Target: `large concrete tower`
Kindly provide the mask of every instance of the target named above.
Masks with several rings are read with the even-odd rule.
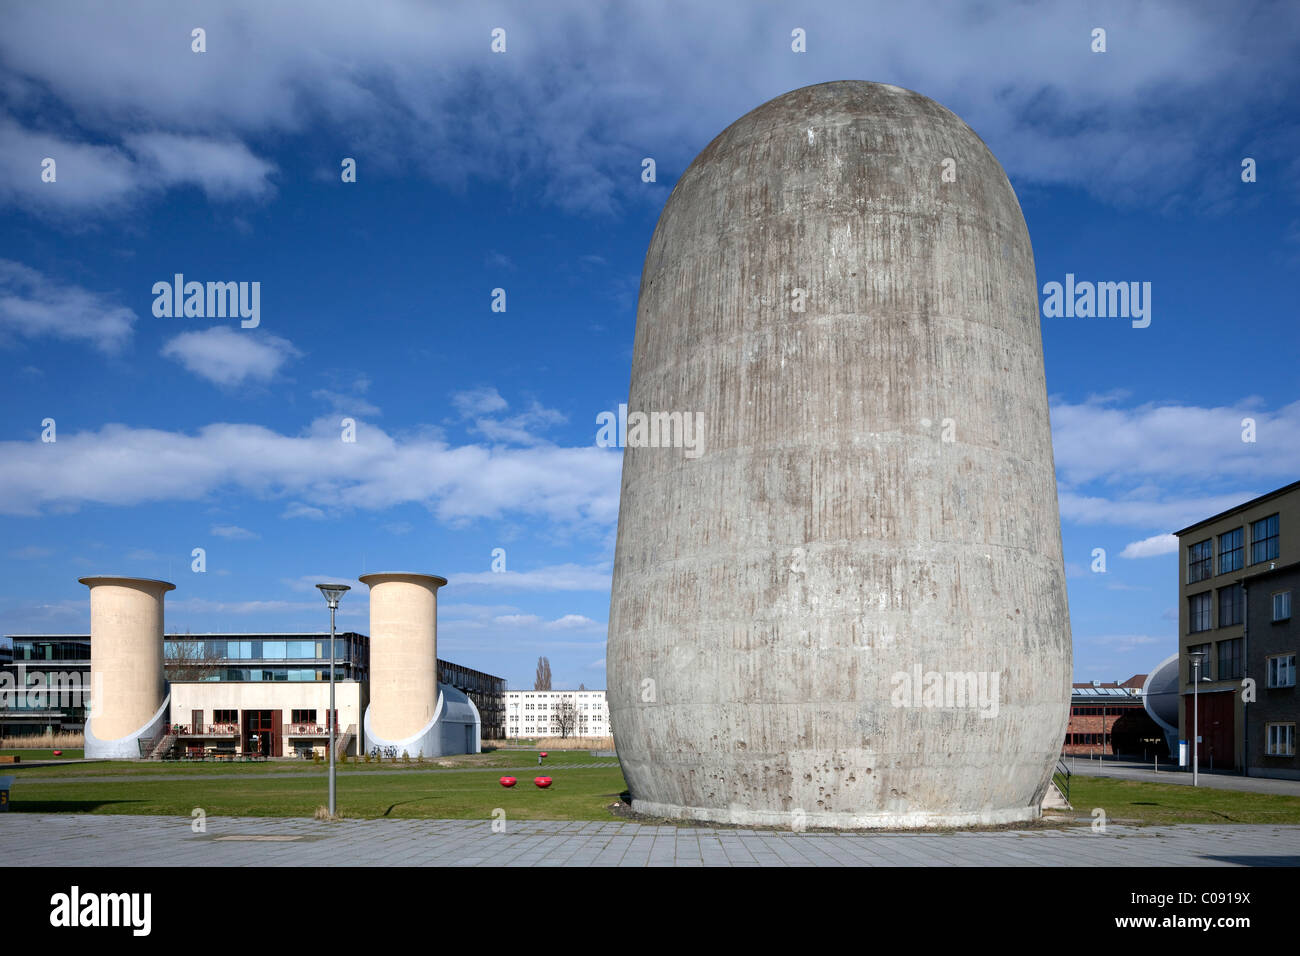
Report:
[[[85,758],[132,758],[141,756],[139,741],[151,741],[167,724],[169,700],[164,672],[164,595],[176,586],[164,581],[124,577],[100,576],[78,579],[90,589],[91,647],[91,708],[85,725]]]
[[[636,810],[735,823],[845,827],[955,825],[1036,818],[1069,717],[1071,646],[1033,258],[1026,224],[1005,173],[979,137],[954,114],[920,94],[877,83],[837,82],[799,89],[760,106],[723,131],[685,170],[660,217],[644,264],[635,337],[608,644],[610,721]],[[674,412],[704,426],[693,451],[665,438]],[[632,415],[660,415],[661,428],[633,440]]]
[[[437,590],[448,583],[444,577],[412,573],[378,573],[365,575],[358,580],[370,587],[370,696],[364,720],[364,746],[393,747],[414,757],[471,752],[479,750],[479,714],[465,695],[449,685],[439,685],[437,669]]]

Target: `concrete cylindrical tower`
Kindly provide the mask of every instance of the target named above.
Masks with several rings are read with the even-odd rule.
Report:
[[[370,587],[370,690],[366,729],[376,737],[388,741],[405,741],[424,730],[433,718],[438,698],[437,656],[437,589],[448,584],[444,577],[407,573],[377,573],[362,576],[359,580]]]
[[[1005,173],[979,137],[954,114],[920,94],[872,82],[837,82],[799,89],[760,106],[720,133],[683,173],[660,216],[643,269],[634,345],[608,643],[610,713],[618,752],[636,808],[650,813],[738,823],[843,827],[955,825],[1036,818],[1069,718],[1071,645],[1033,256],[1025,221]]]
[[[78,579],[90,589],[91,647],[91,714],[87,723],[85,756],[90,757],[139,757],[136,739],[149,739],[167,696],[164,669],[164,595],[176,586],[166,581],[112,576],[97,576]]]

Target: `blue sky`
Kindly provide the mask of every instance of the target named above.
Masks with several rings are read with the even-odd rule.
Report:
[[[641,260],[674,180],[711,138],[746,111],[792,88],[833,79],[871,79],[916,89],[955,111],[981,135],[1010,174],[1033,238],[1039,286],[1065,278],[1151,282],[1152,325],[1141,330],[1120,319],[1042,319],[1078,679],[1127,679],[1175,651],[1177,572],[1168,532],[1300,477],[1300,404],[1296,292],[1300,258],[1300,13],[1294,5],[1242,4],[1227,17],[1208,4],[1019,4],[665,4],[632,9],[590,4],[368,5],[221,3],[132,3],[73,16],[34,6],[9,8],[0,35],[0,473],[0,633],[85,631],[89,604],[77,577],[101,572],[165,578],[178,583],[166,606],[169,631],[317,630],[328,622],[316,580],[351,580],[339,626],[367,630],[364,571],[422,570],[443,575],[439,655],[530,687],[536,657],[550,657],[557,686],[601,687],[621,452],[595,446],[596,416],[626,400]],[[154,317],[152,286],[180,271],[190,280],[261,282],[260,326],[241,330],[238,320]],[[342,158],[357,159],[357,183],[340,182]],[[1107,52],[1090,51],[1092,28],[1106,28]],[[505,548],[507,573],[491,573],[492,549]],[[340,441],[342,418],[357,421],[357,442]],[[807,53],[790,51],[793,28],[807,31]],[[642,158],[656,159],[657,182],[641,182]],[[489,50],[494,27],[506,29],[506,53]],[[1241,182],[1242,158],[1256,160],[1257,182]],[[206,573],[191,571],[191,549],[206,549]],[[1093,548],[1106,549],[1106,574],[1091,572]],[[206,29],[206,53],[191,51],[192,28]],[[1241,441],[1242,418],[1256,419],[1256,442]],[[43,158],[56,159],[57,181],[41,182]],[[492,289],[506,289],[506,312],[491,311]],[[55,419],[57,442],[40,441],[45,418]]]

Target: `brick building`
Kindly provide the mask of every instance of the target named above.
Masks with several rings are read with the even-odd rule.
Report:
[[[1147,675],[1140,673],[1122,683],[1093,681],[1072,684],[1070,717],[1062,753],[1069,755],[1131,756],[1146,759],[1156,754],[1165,755],[1167,751],[1163,731],[1147,714],[1141,694]]]

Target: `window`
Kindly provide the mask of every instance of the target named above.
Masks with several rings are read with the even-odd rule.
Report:
[[[238,722],[238,711],[233,709],[225,710],[213,710],[213,722],[220,724],[232,724]]]
[[[1208,578],[1213,575],[1212,564],[1212,540],[1208,539],[1190,546],[1188,550],[1188,572],[1187,583],[1194,583]]]
[[[1240,679],[1243,675],[1242,651],[1243,639],[1237,639],[1218,642],[1218,667],[1217,676],[1219,680]]]
[[[1241,569],[1243,565],[1243,529],[1239,528],[1219,536],[1219,573],[1222,574]]]
[[[1279,553],[1279,516],[1275,514],[1251,524],[1251,564],[1277,559]]]
[[[1273,604],[1273,615],[1272,620],[1276,622],[1289,619],[1291,615],[1291,591],[1289,590],[1272,594]]]
[[[1209,591],[1189,597],[1190,626],[1188,632],[1193,633],[1210,630],[1212,626],[1211,619],[1211,595]]]
[[[310,710],[302,709],[295,709],[291,711],[291,723],[305,723],[316,724],[316,712],[314,709]]]
[[[1201,654],[1200,677],[1209,677],[1210,661],[1210,644],[1206,643],[1187,648],[1188,657],[1187,678],[1188,682],[1194,681],[1196,675],[1195,654]]]
[[[1219,589],[1219,615],[1218,624],[1220,628],[1241,624],[1243,619],[1244,595],[1243,589],[1240,583]]]
[[[1296,670],[1295,661],[1295,654],[1284,654],[1267,658],[1267,687],[1273,688],[1294,687],[1295,683]]]
[[[1267,736],[1266,755],[1273,756],[1295,756],[1295,723],[1279,723],[1277,724],[1268,724],[1266,728]]]
[[[286,656],[286,641],[263,641],[262,658],[268,660],[283,660]]]

